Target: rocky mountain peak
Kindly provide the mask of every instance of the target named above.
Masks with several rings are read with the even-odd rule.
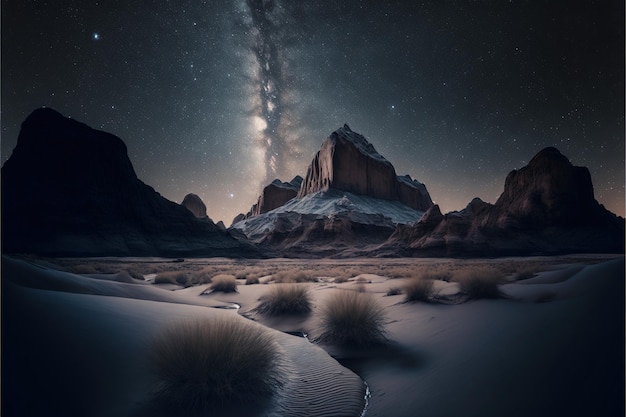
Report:
[[[356,194],[387,200],[397,200],[417,210],[425,211],[432,205],[432,201],[424,185],[407,177],[398,177],[392,164],[376,151],[374,147],[364,136],[352,131],[347,124],[332,133],[322,144],[307,170],[307,174],[298,193],[298,198],[321,191],[327,191],[331,188]]]
[[[209,219],[201,221],[195,218],[187,208],[168,200],[137,178],[123,141],[110,133],[99,131],[50,109],[43,108],[35,111],[23,122],[16,146],[11,156],[2,167],[1,177],[2,207],[2,250],[11,253],[21,252],[57,256],[181,256],[192,255],[211,256],[238,253],[247,253],[253,249],[249,244],[240,242],[228,233],[221,230]]]
[[[597,204],[595,200],[590,172],[587,168],[574,166],[560,151],[553,147],[549,147],[542,150],[534,156],[526,166],[518,170],[511,171],[506,178],[504,191],[495,204],[497,212],[525,221],[545,223],[551,223],[555,222],[562,224],[585,222],[591,218]]]
[[[196,218],[207,218],[206,206],[202,200],[198,195],[192,193],[188,193],[184,198],[181,204],[183,206],[193,213]]]
[[[233,224],[248,217],[262,214],[281,206],[296,196],[301,186],[303,179],[301,176],[297,175],[290,182],[284,182],[279,179],[275,179],[268,185],[264,187],[261,194],[258,198],[257,202],[253,205],[248,213],[244,215],[239,215],[233,219]]]

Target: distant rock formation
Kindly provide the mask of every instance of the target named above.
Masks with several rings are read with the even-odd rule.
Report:
[[[246,218],[246,214],[242,213],[240,213],[232,220],[231,224],[234,224],[239,222],[245,219]]]
[[[301,198],[312,193],[334,189],[385,200],[396,200],[416,210],[425,211],[433,204],[425,186],[408,176],[398,177],[392,164],[376,151],[374,147],[361,135],[352,131],[347,124],[331,134],[323,143],[310,165],[297,197]]]
[[[283,182],[278,179],[275,180],[264,188],[256,203],[252,208],[248,214],[247,217],[253,216],[265,213],[281,206],[296,196],[304,178],[300,176],[296,176],[289,182]]]
[[[125,144],[117,136],[90,128],[51,109],[42,108],[34,111],[23,123],[16,147],[2,168],[2,250],[6,252],[33,253],[56,256],[102,256],[107,255],[128,256],[231,256],[256,254],[255,249],[248,243],[236,239],[227,232],[220,230],[211,220],[199,221],[187,208],[166,199],[138,179],[128,157]]]
[[[463,210],[442,215],[435,205],[414,225],[400,225],[385,245],[396,249],[403,248],[413,255],[432,256],[496,256],[500,255],[551,254],[574,252],[624,252],[624,219],[616,216],[607,210],[595,200],[590,173],[587,168],[575,166],[555,148],[542,149],[524,168],[510,172],[506,179],[504,191],[493,205],[476,198]]]
[[[577,167],[572,165],[570,161],[555,148],[551,147],[544,149],[534,156],[527,166],[510,172],[506,179],[504,191],[495,204],[495,209],[489,221],[498,225],[506,225],[509,220],[520,223],[526,226],[541,227],[548,225],[577,226],[596,223],[603,216],[595,197],[590,172],[586,167]]]
[[[197,218],[203,219],[208,217],[206,210],[206,206],[202,200],[198,195],[192,193],[188,193],[184,198],[181,205],[186,208]]]

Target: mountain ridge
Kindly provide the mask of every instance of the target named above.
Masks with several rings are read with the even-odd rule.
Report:
[[[139,180],[127,155],[127,148],[121,139],[109,133],[97,130],[48,108],[40,108],[31,113],[23,123],[15,150],[2,167],[2,252],[34,253],[55,256],[238,256],[256,255],[257,250],[247,242],[239,240],[219,228],[209,219],[198,219],[185,207],[164,198],[151,187]]]
[[[425,185],[408,176],[398,176],[393,167],[365,138],[345,125],[326,138],[310,164],[305,178],[296,177],[288,183],[277,180],[268,185],[248,214],[242,216],[227,230],[221,222],[216,225],[206,214],[206,207],[198,195],[188,194],[181,204],[169,201],[139,179],[128,157],[126,145],[120,138],[66,117],[51,109],[41,108],[31,113],[24,122],[14,151],[2,167],[2,250],[7,253],[31,253],[54,256],[295,256],[299,257],[404,256],[480,256],[547,255],[571,252],[624,252],[624,219],[610,212],[595,199],[591,176],[588,168],[575,166],[557,148],[549,147],[541,150],[522,168],[513,170],[506,176],[504,191],[493,205],[475,197],[464,209],[443,214],[438,206],[432,202]]]

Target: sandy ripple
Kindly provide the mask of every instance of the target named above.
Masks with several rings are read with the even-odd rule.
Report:
[[[274,416],[360,416],[365,404],[365,384],[357,375],[342,366],[322,349],[310,343],[304,338],[284,334],[278,341],[286,352],[284,366],[287,379],[279,394],[275,412],[269,415]]]

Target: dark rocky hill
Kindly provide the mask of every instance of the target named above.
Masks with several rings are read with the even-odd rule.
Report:
[[[127,149],[122,140],[111,134],[96,130],[47,108],[34,111],[23,123],[16,147],[2,168],[2,252],[38,253],[43,255],[82,256],[125,255],[144,256],[233,256],[255,254],[256,250],[249,244],[236,239],[210,221],[199,220],[186,208],[164,198],[152,188],[138,179],[127,155]]]
[[[554,147],[541,150],[524,168],[510,172],[506,178],[504,191],[494,205],[475,199],[463,210],[442,215],[437,206],[433,207],[414,225],[400,225],[382,250],[402,251],[406,254],[421,256],[497,256],[501,255],[556,254],[575,252],[593,252],[624,253],[624,219],[615,215],[607,210],[595,200],[591,176],[587,168],[575,166]]]

